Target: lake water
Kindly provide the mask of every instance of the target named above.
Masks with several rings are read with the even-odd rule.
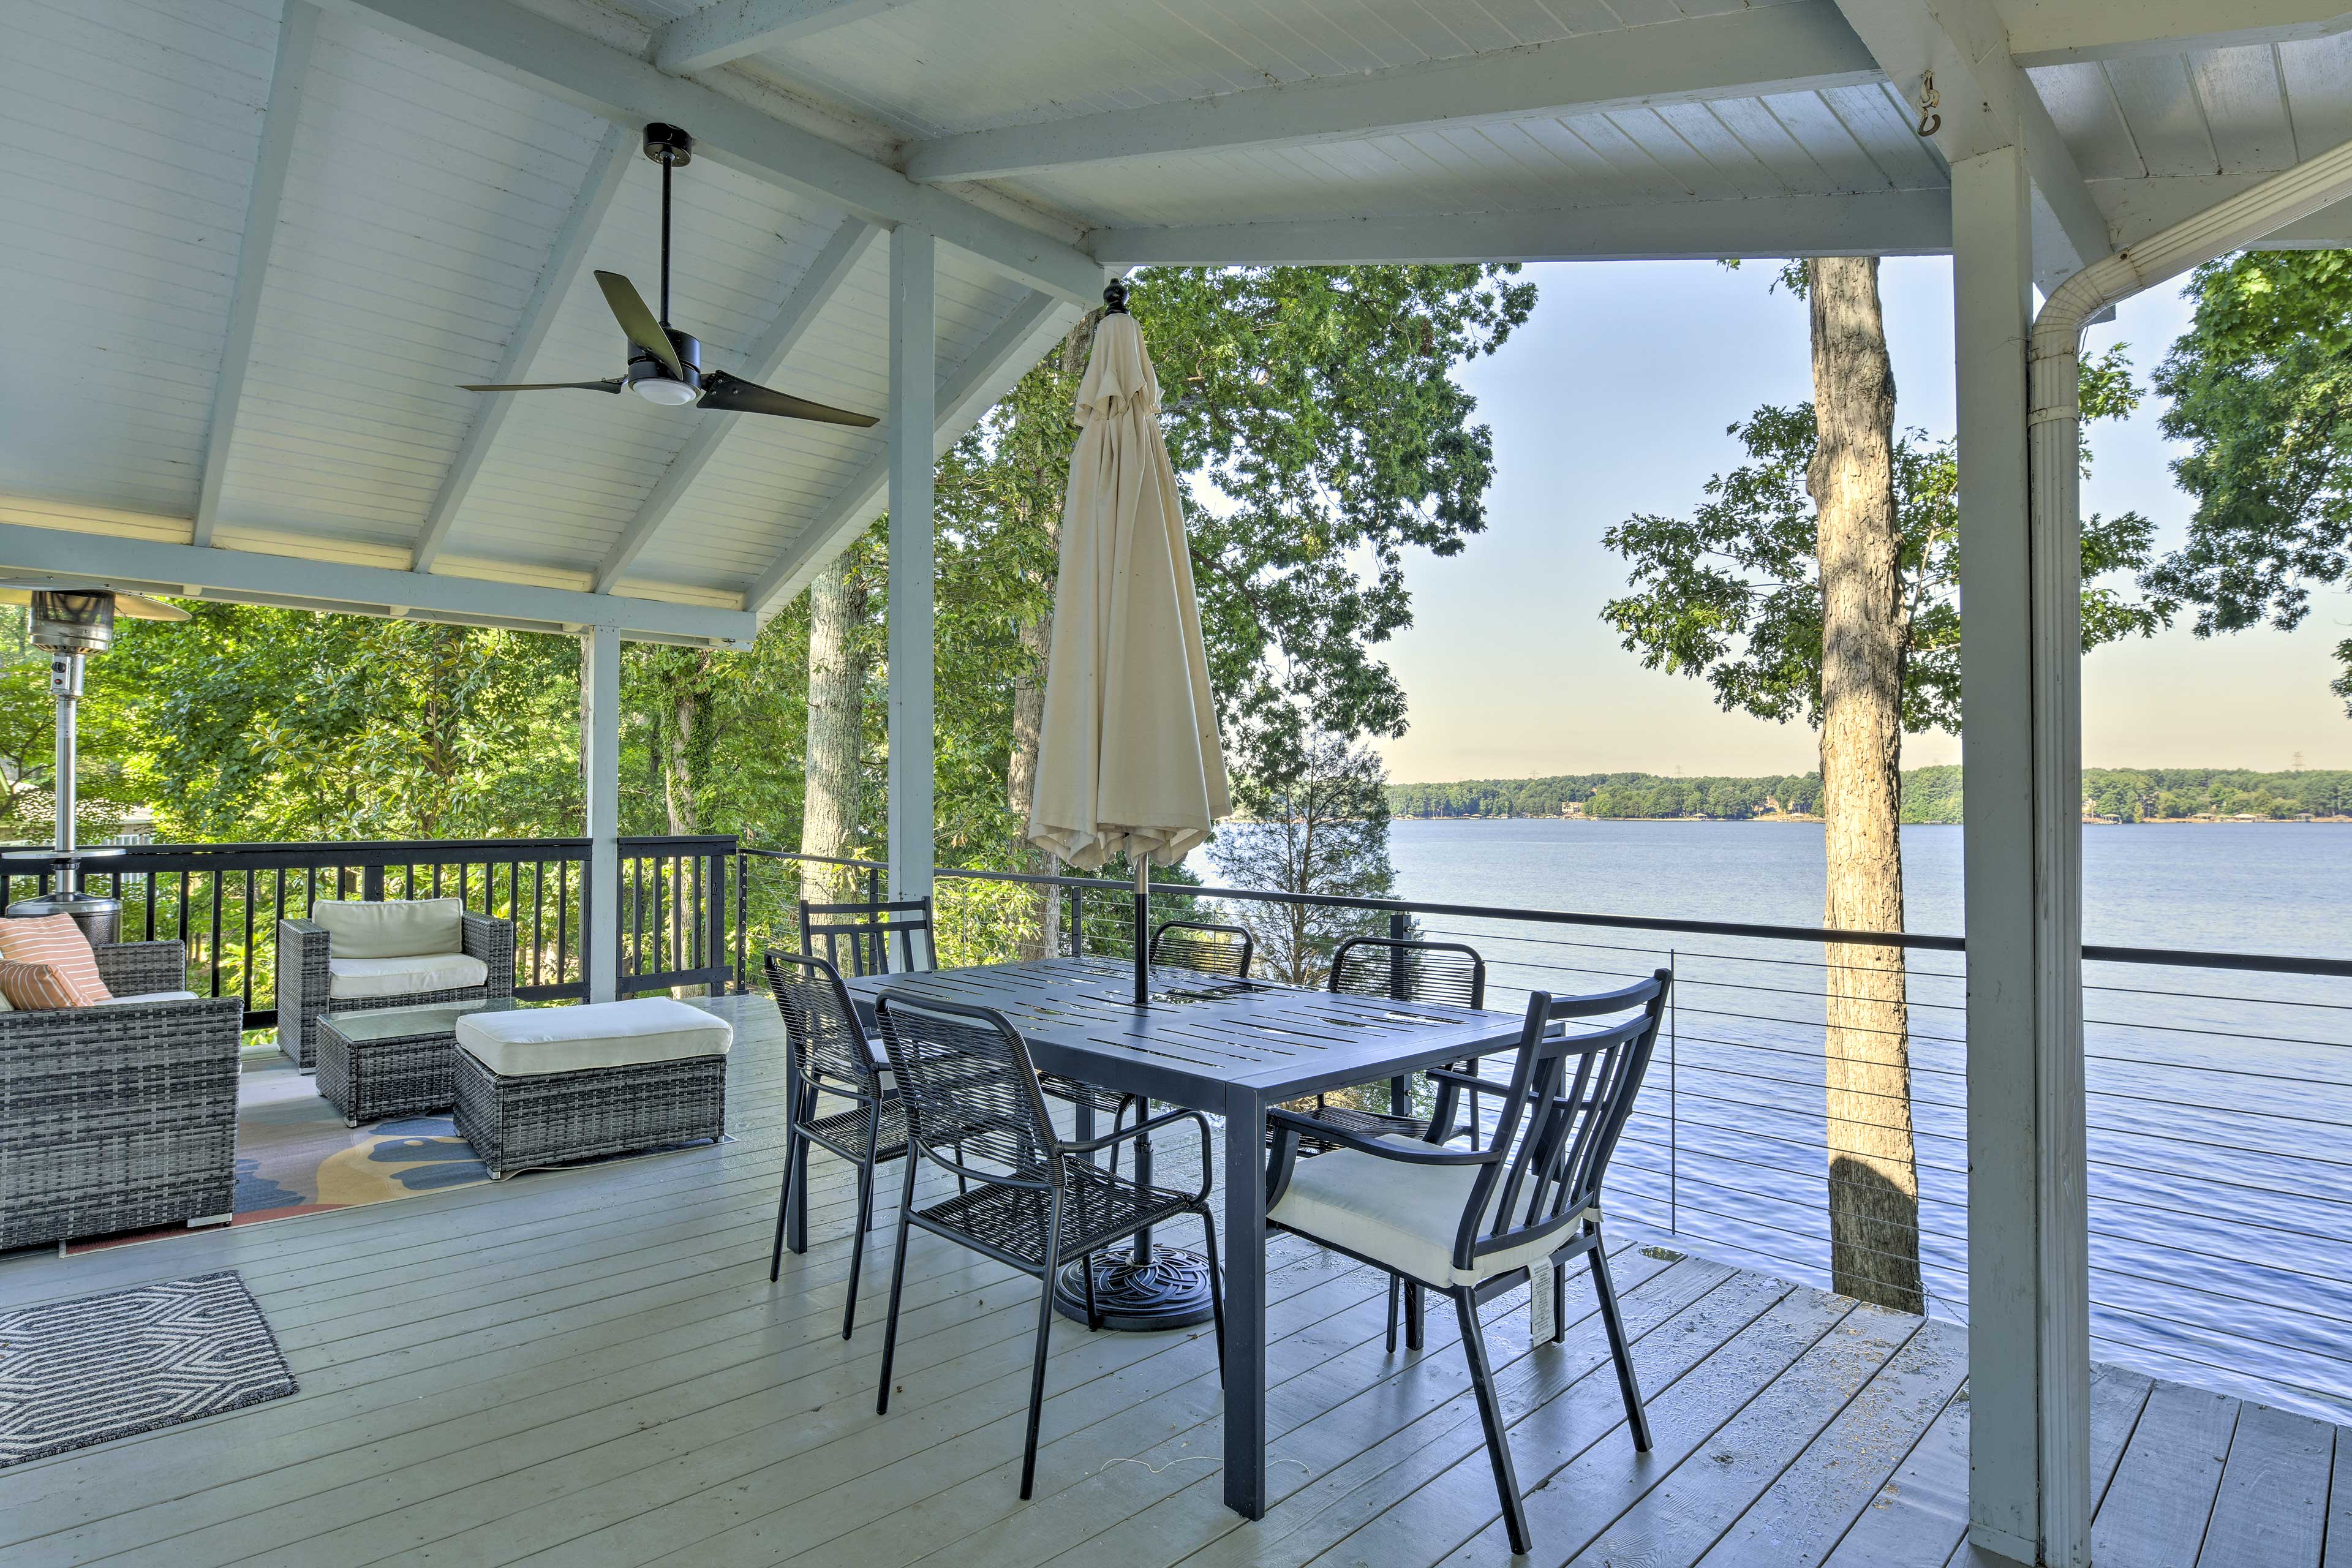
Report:
[[[2352,981],[2097,963],[2084,976],[2095,1355],[2344,1421],[2352,1416]],[[1820,944],[1430,917],[1426,933],[1472,942],[1490,962],[1491,1005],[1516,1007],[1526,989],[1591,990],[1672,961],[1678,979],[1675,1018],[1612,1176],[1612,1209],[1713,1255],[1825,1282],[1827,1264]],[[1819,925],[1824,870],[1818,825],[1530,820],[1396,822],[1391,842],[1402,897],[1412,900],[1779,925]],[[2243,824],[2084,828],[2085,940],[2094,944],[2352,957],[2345,890],[2352,885],[2352,824]],[[1922,1194],[1922,1259],[1933,1312],[1966,1320],[1964,991],[1958,953],[1919,952],[1909,966],[1913,1110]],[[1902,836],[1909,930],[1958,934],[1961,918],[1961,829],[1923,826]]]

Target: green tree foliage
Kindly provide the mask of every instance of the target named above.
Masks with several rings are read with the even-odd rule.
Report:
[[[1633,592],[1607,603],[1602,614],[1647,667],[1706,679],[1722,708],[1779,721],[1820,720],[1822,621],[1815,514],[1805,479],[1815,445],[1812,408],[1764,406],[1728,432],[1739,438],[1751,461],[1706,482],[1705,500],[1689,519],[1642,514],[1607,531],[1603,542],[1630,563]],[[1908,732],[1958,730],[1960,715],[1957,466],[1954,444],[1913,428],[1895,446],[1894,479],[1902,530],[1903,723]],[[2105,582],[2147,563],[2153,524],[2137,513],[2086,519],[2083,530],[2083,639],[2085,649],[2165,625],[2168,603],[2129,599]],[[2139,401],[2120,347],[2084,363],[2082,395],[2085,418],[2120,417]]]
[[[1818,808],[1819,774],[1749,777],[1669,778],[1646,773],[1389,785],[1387,801],[1393,815],[1411,817],[1556,816],[1558,809],[1529,809],[1534,804],[1558,800],[1582,802],[1584,816],[1599,818],[1703,817],[1734,821],[1772,815],[1774,805],[1788,815],[1811,815]],[[2210,768],[2084,769],[2084,797],[2095,814],[2130,823],[2244,815],[2271,819],[2352,815],[2352,770],[2298,770],[2277,773]],[[1902,773],[1903,822],[1958,825],[1963,819],[1962,769],[1937,764]]]
[[[2161,424],[2167,437],[2193,446],[2174,466],[2175,478],[2196,502],[2186,543],[2144,574],[2149,590],[2196,604],[2195,633],[2204,637],[2263,624],[2292,630],[2310,613],[2312,588],[2339,586],[2352,569],[2352,251],[2244,253],[2196,269],[2186,291],[2197,302],[2192,321],[2155,373],[2155,387],[2171,402]],[[2342,671],[2332,685],[2352,711],[2352,638],[2335,649]]]
[[[1240,794],[1245,818],[1219,828],[1208,847],[1211,860],[1234,887],[1366,899],[1393,897],[1385,772],[1377,752],[1332,734],[1309,734],[1302,769],[1279,780],[1244,782]],[[1376,912],[1233,900],[1229,914],[1253,932],[1255,973],[1291,984],[1317,987],[1326,983],[1336,948],[1349,936],[1385,933],[1387,918]]]

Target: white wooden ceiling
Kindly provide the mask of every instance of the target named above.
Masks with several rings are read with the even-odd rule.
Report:
[[[632,604],[652,635],[730,634],[777,605],[879,508],[885,432],[671,410],[587,393],[484,397],[462,381],[593,379],[616,374],[623,351],[589,269],[617,269],[655,289],[659,174],[634,147],[644,119],[685,122],[703,144],[678,181],[673,320],[703,337],[707,363],[845,407],[887,412],[888,229],[914,222],[940,235],[937,307],[943,444],[1052,343],[1108,268],[1143,263],[1933,252],[1949,247],[1948,164],[1983,137],[1974,105],[2008,105],[2022,128],[2047,220],[2036,263],[2050,277],[2352,136],[2350,0],[9,0],[0,109],[12,155],[1,163],[0,288],[11,303],[11,374],[0,379],[0,566],[57,561],[28,530],[214,552],[141,556],[159,582],[187,563],[287,559],[363,569],[369,599],[397,605],[397,573],[457,618],[499,618],[451,583],[497,583]],[[1916,132],[1916,93],[1933,68],[1952,122],[1932,141]],[[2343,221],[2323,214],[2286,242],[2352,243]]]

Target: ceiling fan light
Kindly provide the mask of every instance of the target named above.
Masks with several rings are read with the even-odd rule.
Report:
[[[695,389],[683,382],[665,377],[651,376],[635,381],[632,385],[636,394],[648,402],[662,406],[681,406],[694,402],[698,395]]]

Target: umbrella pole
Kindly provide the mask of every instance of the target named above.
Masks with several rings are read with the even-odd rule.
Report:
[[[1134,911],[1134,1004],[1139,1008],[1147,1006],[1149,996],[1149,913],[1148,909],[1150,854],[1146,851],[1137,856],[1133,900]]]

